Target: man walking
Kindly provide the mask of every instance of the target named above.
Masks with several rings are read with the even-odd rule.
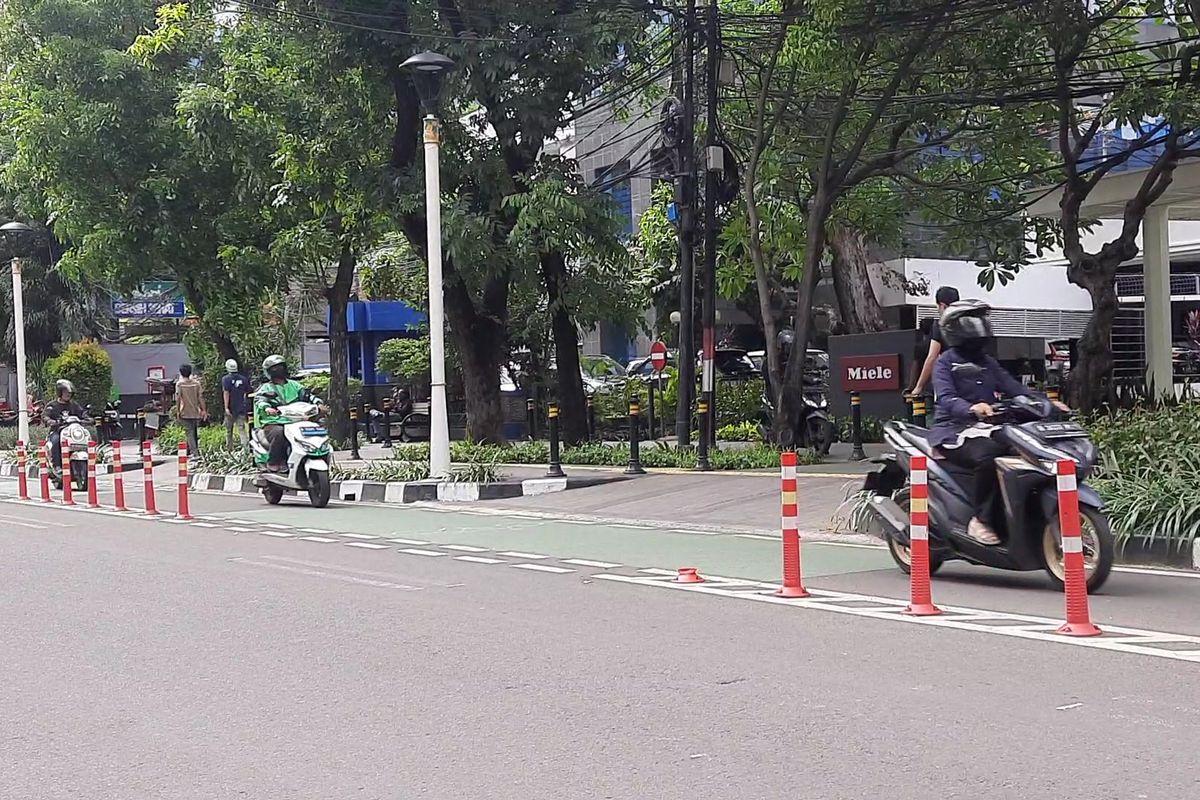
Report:
[[[939,319],[932,322],[929,336],[930,340],[926,357],[920,373],[914,385],[907,394],[912,397],[920,397],[924,396],[926,388],[931,382],[935,365],[944,348]],[[939,316],[952,304],[960,301],[960,295],[956,287],[944,286],[938,289],[935,296],[935,300]]]
[[[236,360],[230,359],[225,364],[227,373],[222,379],[225,416],[226,446],[228,450],[234,450],[234,429],[237,428],[241,447],[245,448],[249,447],[248,411],[248,396],[250,385],[249,377],[239,372],[239,366]]]
[[[189,364],[185,364],[180,367],[178,380],[176,384],[176,415],[186,432],[189,455],[194,456],[199,455],[198,428],[207,415],[203,394],[203,387],[201,381],[193,375],[193,367]]]

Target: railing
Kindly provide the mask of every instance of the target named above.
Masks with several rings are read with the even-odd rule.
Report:
[[[1170,278],[1170,293],[1175,296],[1200,296],[1200,273],[1189,273],[1187,274],[1172,274]],[[1145,285],[1144,276],[1140,274],[1118,275],[1116,281],[1116,290],[1118,297],[1145,297]]]

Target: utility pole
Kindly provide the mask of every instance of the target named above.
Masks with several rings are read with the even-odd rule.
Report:
[[[695,127],[694,76],[696,18],[696,0],[688,0],[682,30],[684,70],[682,107],[681,111],[682,121],[678,159],[679,168],[676,178],[676,201],[679,223],[679,261],[681,284],[679,340],[679,376],[676,427],[677,447],[690,447],[692,401],[695,390],[695,350],[693,313],[695,277],[694,262],[695,227]]]
[[[718,142],[718,110],[720,70],[720,55],[718,7],[716,0],[707,0],[705,37],[707,46],[704,219],[704,246],[702,317],[703,337],[701,404],[708,410],[702,415],[697,467],[701,470],[710,470],[709,447],[715,447],[716,420],[715,359],[717,229],[717,209],[718,181],[723,168],[723,151]]]

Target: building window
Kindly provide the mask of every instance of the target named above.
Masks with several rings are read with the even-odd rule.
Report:
[[[632,236],[633,230],[632,195],[630,175],[630,163],[627,158],[610,166],[595,170],[593,185],[612,197],[620,223],[620,229],[623,236]]]

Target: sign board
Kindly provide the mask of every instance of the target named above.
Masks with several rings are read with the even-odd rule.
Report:
[[[842,391],[865,392],[900,391],[901,385],[900,354],[880,354],[863,356],[845,356],[840,359],[839,365]]]
[[[650,351],[650,360],[655,372],[661,373],[667,366],[668,349],[665,343],[661,341],[657,341],[652,344]]]
[[[138,290],[129,296],[120,298],[114,298],[112,302],[112,314],[119,319],[148,318],[184,319],[186,315],[185,303],[179,293],[177,285],[173,282],[161,281],[150,281],[142,284]]]
[[[155,380],[160,381],[165,380],[166,374],[165,366],[152,366],[147,368],[147,380]]]

